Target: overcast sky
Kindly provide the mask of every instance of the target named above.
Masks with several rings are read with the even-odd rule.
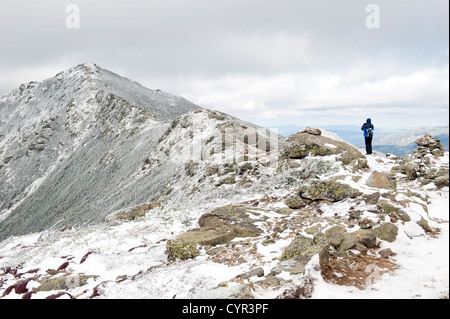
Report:
[[[40,81],[74,65],[90,61],[151,88],[182,96],[203,107],[222,111],[259,125],[274,127],[289,124],[304,126],[347,125],[361,125],[368,116],[378,128],[409,128],[425,126],[449,125],[449,1],[445,0],[229,0],[135,0],[118,1],[105,0],[0,0],[0,95],[32,80]],[[65,11],[70,3],[79,7],[79,28],[71,28],[75,11]],[[377,4],[379,21],[374,10],[366,10],[369,4]]]

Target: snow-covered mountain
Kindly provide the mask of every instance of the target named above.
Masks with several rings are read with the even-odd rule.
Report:
[[[422,137],[427,133],[439,139],[441,143],[447,151],[449,148],[449,126],[443,127],[424,127],[410,130],[398,133],[386,135],[376,138],[374,138],[373,145],[374,150],[384,153],[389,153],[401,156],[405,154],[411,153],[417,146],[415,142],[418,138]]]
[[[0,98],[0,299],[31,298],[306,298],[449,298],[449,215],[449,152],[435,152],[436,141],[428,136],[417,153],[403,156],[366,156],[335,133],[308,127],[286,138],[265,129],[216,111],[204,109],[176,96],[146,88],[93,64],[82,64],[42,82],[29,83]]]
[[[209,156],[213,149],[222,147],[221,136],[217,137],[222,127],[248,128],[256,130],[256,127],[225,115],[203,109],[182,98],[156,90],[150,90],[137,83],[92,64],[84,64],[72,68],[40,83],[34,82],[26,84],[0,98],[0,240],[12,235],[19,235],[47,229],[53,226],[58,227],[103,222],[106,215],[118,210],[159,201],[169,192],[185,173],[185,166],[198,154],[190,154],[195,142],[200,144],[200,150]],[[201,149],[202,145],[209,150]]]

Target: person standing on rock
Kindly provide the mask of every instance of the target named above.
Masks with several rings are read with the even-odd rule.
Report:
[[[368,118],[361,128],[364,132],[365,143],[366,149],[366,155],[371,155],[372,153],[372,143],[374,126],[373,125],[370,118]]]

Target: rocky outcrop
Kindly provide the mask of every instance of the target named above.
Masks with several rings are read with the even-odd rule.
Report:
[[[260,235],[262,231],[254,223],[259,219],[253,219],[249,217],[250,209],[244,206],[234,205],[230,205],[217,208],[211,212],[202,215],[199,219],[198,223],[200,228],[190,230],[180,235],[173,241],[168,241],[167,246],[169,257],[173,257],[183,259],[195,258],[198,254],[197,245],[214,246],[226,243],[237,237],[254,237]]]
[[[322,135],[319,129],[308,128],[296,134],[289,136],[283,146],[283,153],[285,157],[293,159],[299,159],[304,158],[309,155],[318,156],[322,156],[338,154],[348,151],[358,152],[356,148],[344,142],[337,141]]]

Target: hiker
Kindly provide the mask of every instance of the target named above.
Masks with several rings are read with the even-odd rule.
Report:
[[[365,143],[366,149],[366,155],[371,155],[372,153],[372,142],[374,126],[373,125],[370,118],[368,118],[361,128],[364,132]]]

